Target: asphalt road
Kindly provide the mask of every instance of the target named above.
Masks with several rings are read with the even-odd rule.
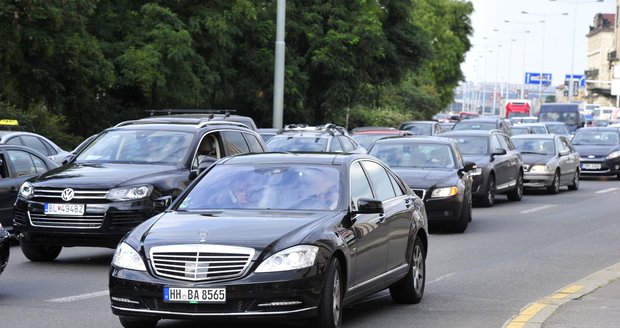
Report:
[[[464,234],[439,233],[431,235],[427,263],[427,285],[423,301],[417,305],[395,305],[386,290],[344,309],[343,327],[500,327],[524,306],[594,272],[620,262],[620,215],[620,181],[595,179],[581,182],[579,191],[567,191],[564,187],[559,195],[547,195],[541,192],[527,192],[522,202],[510,202],[498,195],[498,203],[492,208],[474,208],[472,223]],[[117,318],[111,314],[107,292],[108,270],[114,250],[91,248],[65,248],[54,263],[35,263],[26,261],[18,247],[13,247],[7,270],[0,277],[0,316],[3,327],[121,327]],[[204,322],[160,321],[159,327],[200,327]],[[274,327],[274,324],[234,323],[234,327]],[[227,327],[231,323],[216,323],[209,327]]]

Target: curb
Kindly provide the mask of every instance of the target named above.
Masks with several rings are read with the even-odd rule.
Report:
[[[559,290],[552,294],[529,304],[520,310],[521,311],[503,324],[502,328],[541,328],[545,321],[559,308],[564,304],[587,295],[604,286],[620,278],[620,263],[618,263],[588,276]]]

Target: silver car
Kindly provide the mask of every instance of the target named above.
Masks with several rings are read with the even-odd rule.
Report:
[[[62,149],[50,140],[41,135],[33,133],[21,131],[0,131],[0,144],[16,145],[23,146],[36,150],[46,156],[51,160],[60,165],[71,153]]]
[[[553,194],[557,194],[562,186],[567,186],[569,190],[577,190],[579,186],[579,181],[580,159],[579,155],[568,139],[564,136],[551,134],[547,135],[541,134],[531,134],[513,136],[512,140],[516,147],[522,153],[524,173],[524,187],[529,188],[546,188],[548,193]]]

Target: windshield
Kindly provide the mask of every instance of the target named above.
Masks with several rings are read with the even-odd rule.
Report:
[[[298,151],[321,152],[326,151],[327,145],[327,138],[299,136],[295,137],[288,135],[278,135],[280,136],[275,136],[270,139],[267,144],[267,148],[271,151],[278,152]]]
[[[472,122],[462,121],[458,123],[453,127],[453,130],[489,130],[496,129],[498,128],[495,122]]]
[[[340,188],[340,174],[336,168],[329,166],[298,164],[300,165],[247,165],[219,165],[210,170],[185,197],[179,205],[177,210],[190,211],[195,211],[215,209],[261,209],[284,210],[333,210],[337,208],[339,202]]]
[[[482,155],[489,154],[488,145],[488,138],[484,137],[468,136],[463,136],[459,137],[452,137],[457,143],[460,150],[462,154],[467,155]]]
[[[402,129],[403,130],[410,131],[416,135],[430,135],[432,134],[431,130],[432,126],[431,124],[415,123],[405,125]]]
[[[391,167],[405,167],[428,168],[440,168],[455,169],[455,162],[451,149],[448,145],[440,144],[394,143],[378,143],[371,149],[370,154],[375,156],[383,161]]]
[[[611,131],[598,131],[578,130],[573,139],[572,142],[573,145],[616,145],[620,143],[620,137],[619,133]]]
[[[121,163],[158,164],[167,164],[172,165],[181,164],[185,158],[189,150],[194,134],[178,131],[138,130],[113,130],[105,132],[87,146],[76,158],[76,162],[98,162]]]
[[[570,133],[567,126],[564,124],[549,124],[548,123],[547,128],[550,134],[568,135]]]
[[[564,123],[568,125],[577,125],[578,121],[578,112],[544,112],[539,115],[539,122],[560,122]]]
[[[531,139],[529,138],[525,139],[517,138],[513,138],[512,140],[515,146],[521,153],[526,154],[556,155],[556,151],[554,141],[551,139]]]
[[[524,127],[517,127],[513,126],[512,129],[512,135],[526,134],[530,134],[530,130],[528,128]]]

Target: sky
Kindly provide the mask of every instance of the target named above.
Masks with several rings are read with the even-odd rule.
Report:
[[[587,34],[596,13],[615,13],[616,0],[605,0],[601,3],[594,0],[558,0],[554,1],[544,0],[470,0],[474,6],[474,12],[471,17],[474,32],[471,39],[473,45],[462,66],[467,81],[509,82],[520,85],[524,79],[524,72],[537,72],[552,73],[553,85],[563,84],[565,75],[570,73],[573,66],[573,74],[582,74],[587,67]],[[529,13],[523,15],[522,10]],[[510,38],[516,41],[509,42]]]

